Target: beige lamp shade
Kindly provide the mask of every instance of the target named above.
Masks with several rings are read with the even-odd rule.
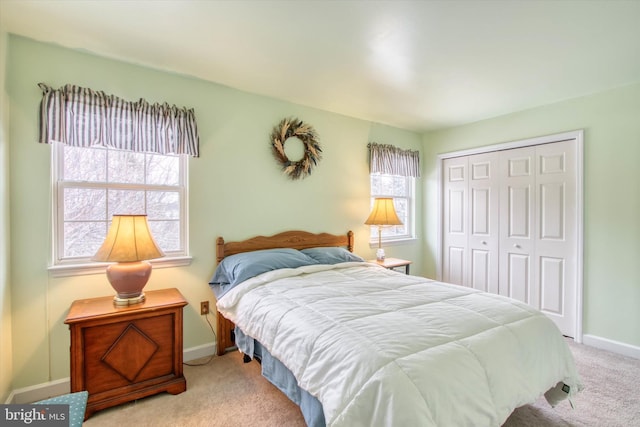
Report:
[[[387,225],[402,225],[402,223],[398,217],[395,210],[393,200],[392,198],[375,198],[374,205],[370,214],[365,223],[368,225],[378,225],[382,226]]]
[[[129,262],[153,259],[163,257],[164,254],[155,241],[150,231],[148,224],[146,215],[114,215],[112,219],[112,223],[104,242],[92,259],[96,261],[117,262]]]
[[[374,198],[374,205],[370,214],[364,224],[378,226],[378,248],[376,254],[377,261],[382,262],[385,258],[385,252],[382,246],[381,232],[383,226],[402,225],[402,223],[396,213],[392,198]]]
[[[147,260],[161,257],[165,255],[155,242],[149,228],[146,215],[113,215],[112,223],[104,242],[92,260],[98,261],[117,262],[108,266],[106,272],[109,281],[117,294],[114,298],[114,304],[118,306],[131,305],[144,302],[145,297],[142,291],[150,276],[153,267]]]

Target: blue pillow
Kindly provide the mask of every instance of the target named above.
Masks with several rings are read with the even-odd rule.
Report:
[[[209,283],[218,298],[237,284],[263,273],[274,270],[284,268],[295,268],[306,265],[319,264],[314,259],[294,249],[272,249],[241,253],[225,257],[216,269],[215,273]]]
[[[356,255],[341,247],[318,247],[314,248],[302,249],[301,252],[317,261],[320,264],[335,264],[343,262],[364,262],[364,259]]]

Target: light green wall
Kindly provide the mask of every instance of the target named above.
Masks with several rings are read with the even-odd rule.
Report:
[[[437,188],[436,164],[437,154],[480,146],[525,139],[584,128],[584,333],[636,346],[640,344],[640,253],[640,85],[633,85],[585,97],[424,135],[425,207],[425,274],[435,274],[435,257],[437,242]]]
[[[50,194],[50,146],[37,143],[38,131],[37,111],[41,95],[36,83],[44,82],[56,88],[69,83],[104,91],[131,100],[140,98],[195,108],[200,135],[200,158],[189,159],[190,201],[189,209],[191,266],[154,270],[146,290],[170,287],[178,287],[190,304],[185,310],[185,349],[213,343],[213,337],[206,323],[198,314],[200,300],[214,300],[207,283],[215,266],[215,238],[221,235],[231,240],[295,229],[317,232],[345,233],[350,229],[356,233],[355,252],[369,258],[376,252],[368,246],[369,230],[363,223],[369,212],[369,181],[366,144],[370,141],[392,143],[404,148],[421,149],[422,140],[418,134],[247,93],[212,83],[111,60],[10,35],[7,78],[10,109],[11,215],[11,271],[14,389],[66,377],[69,373],[69,347],[68,328],[62,323],[73,299],[110,295],[114,293],[103,274],[54,279],[48,275],[51,234]],[[295,116],[313,125],[318,132],[323,150],[323,159],[310,177],[300,181],[292,181],[283,176],[270,151],[269,135],[273,126],[286,116]],[[415,243],[387,248],[389,256],[407,257],[416,261],[413,272],[421,273],[419,240]]]
[[[12,321],[11,316],[11,297],[9,281],[9,243],[10,239],[9,230],[9,157],[8,124],[9,120],[8,101],[5,88],[5,82],[7,35],[0,31],[0,404],[5,402],[11,390],[12,355],[11,334]]]

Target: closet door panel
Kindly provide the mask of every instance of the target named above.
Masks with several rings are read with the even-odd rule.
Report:
[[[469,208],[470,212],[469,223],[469,240],[470,286],[476,289],[494,293],[498,293],[499,279],[499,265],[498,261],[499,239],[499,154],[494,152],[469,156]]]
[[[466,219],[464,215],[466,204],[466,189],[451,188],[448,192],[448,232],[460,236],[466,234],[466,227],[465,225]]]
[[[540,281],[541,287],[540,291],[541,297],[540,309],[548,314],[559,316],[564,315],[564,293],[566,292],[565,277],[566,276],[564,259],[544,256],[539,257],[540,269]]]
[[[549,183],[544,183],[539,185],[540,196],[540,240],[565,240],[565,223],[566,217],[564,213],[566,195],[564,182],[553,182]]]
[[[491,281],[492,254],[488,251],[484,250],[471,249],[471,287],[486,292],[491,292],[490,288],[492,288],[495,284],[497,287],[497,281]]]
[[[507,235],[509,238],[520,239],[531,239],[531,227],[532,223],[531,216],[531,202],[532,198],[531,194],[532,188],[529,182],[520,183],[514,182],[508,186],[508,196],[506,201],[508,204],[508,212],[506,217],[508,226]]]
[[[536,146],[537,166],[536,182],[537,188],[537,218],[536,261],[538,272],[535,287],[538,292],[533,305],[554,320],[562,332],[567,335],[572,335],[575,328],[575,309],[577,280],[575,268],[577,261],[576,245],[577,233],[575,220],[577,216],[576,205],[576,164],[575,141],[571,140]]]
[[[532,300],[532,286],[535,271],[532,267],[535,247],[534,195],[535,187],[535,150],[532,146],[500,152],[500,168],[501,172],[500,193],[500,216],[501,220],[499,250],[499,264],[505,267],[500,270],[499,289],[499,294],[511,297],[530,304]]]
[[[467,181],[468,161],[467,157],[446,159],[443,163],[442,177],[444,182],[443,191],[443,280],[450,283],[465,285],[467,280],[468,234],[468,199]]]
[[[531,257],[526,254],[512,253],[509,253],[507,258],[508,262],[506,270],[507,270],[507,283],[505,283],[505,295],[509,297],[520,301],[527,304],[530,304],[530,297]]]
[[[464,268],[466,263],[464,262],[466,253],[465,248],[459,247],[450,246],[448,252],[448,259],[447,266],[448,274],[445,280],[446,282],[455,284],[464,285],[464,280],[466,276]]]

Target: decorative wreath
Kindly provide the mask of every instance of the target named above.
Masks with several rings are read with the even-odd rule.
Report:
[[[271,140],[273,155],[280,164],[284,173],[294,180],[303,178],[311,174],[313,168],[321,158],[321,149],[317,139],[318,135],[313,127],[296,118],[284,118],[278,125],[273,128],[271,135]],[[301,140],[304,145],[304,155],[299,161],[290,161],[284,151],[284,145],[289,137],[296,137]]]

